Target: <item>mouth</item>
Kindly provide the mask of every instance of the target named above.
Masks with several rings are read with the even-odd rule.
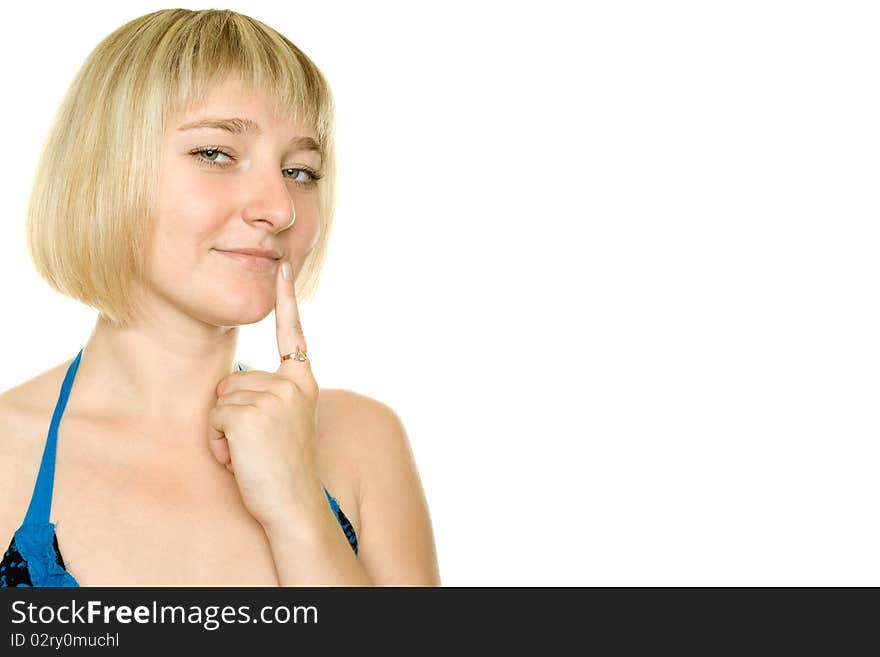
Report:
[[[246,269],[257,272],[273,272],[280,263],[280,259],[246,254],[235,252],[213,249],[218,253],[231,259],[237,262]]]

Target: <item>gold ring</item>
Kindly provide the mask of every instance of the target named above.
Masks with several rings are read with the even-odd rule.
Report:
[[[281,356],[281,362],[282,362],[288,359],[291,359],[299,361],[304,361],[308,360],[305,350],[301,350],[298,345],[295,353],[289,353]]]

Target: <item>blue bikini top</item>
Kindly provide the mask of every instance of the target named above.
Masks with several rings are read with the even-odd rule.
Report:
[[[0,587],[79,587],[77,580],[67,571],[59,549],[54,523],[49,522],[54,481],[57,432],[83,351],[81,349],[68,368],[53,415],[36,482],[24,520],[14,535],[0,565]],[[334,498],[324,486],[324,492],[337,519],[355,554],[358,550],[355,530]],[[238,370],[243,371],[241,364],[237,362]]]

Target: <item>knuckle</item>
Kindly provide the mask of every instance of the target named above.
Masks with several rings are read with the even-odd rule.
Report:
[[[242,407],[241,411],[243,423],[249,428],[253,428],[257,423],[262,413],[261,409],[257,406],[252,404],[247,404]]]
[[[304,395],[311,400],[317,400],[319,393],[319,387],[314,377],[309,372],[309,375],[305,377],[303,383],[301,384],[301,388]]]
[[[280,388],[282,398],[286,400],[291,401],[296,398],[298,391],[296,383],[289,379],[283,379]]]

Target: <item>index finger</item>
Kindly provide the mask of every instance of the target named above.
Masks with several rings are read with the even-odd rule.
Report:
[[[307,346],[301,322],[295,291],[295,281],[292,275],[292,267],[289,261],[284,261],[276,274],[276,303],[275,310],[277,343],[279,351],[279,356],[287,354],[296,354],[297,348],[307,352]],[[293,367],[301,367],[303,363],[295,362],[289,359],[282,362],[279,367],[279,371]],[[289,273],[290,279],[284,277],[284,269]]]

